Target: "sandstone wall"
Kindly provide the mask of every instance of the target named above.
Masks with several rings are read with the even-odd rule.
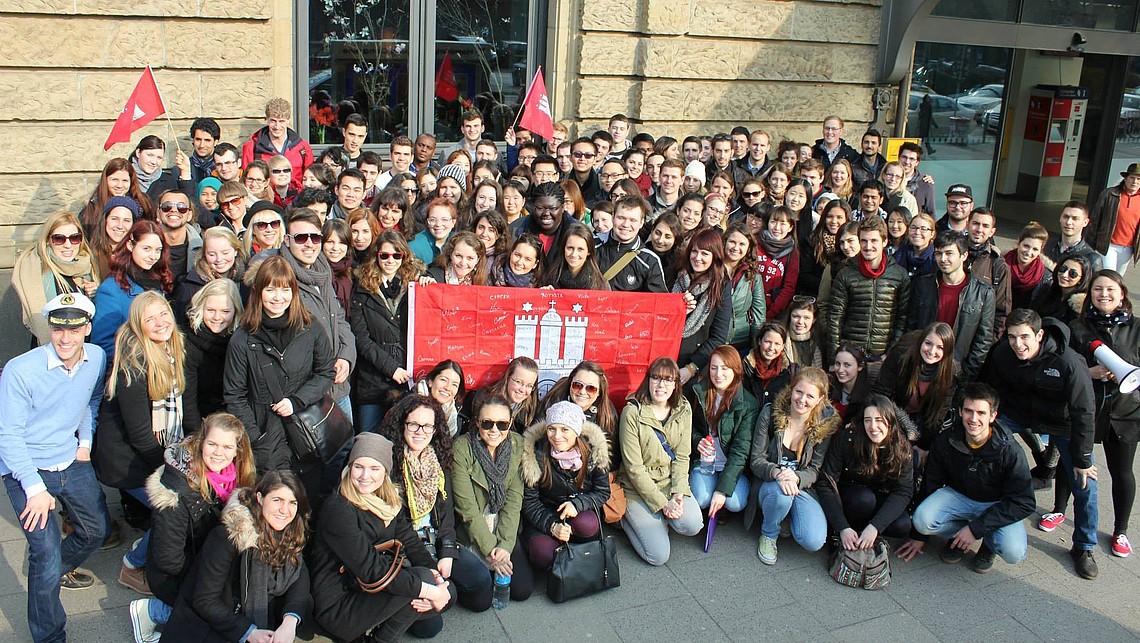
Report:
[[[0,139],[6,143],[0,170],[0,267],[11,267],[17,252],[26,246],[40,221],[57,209],[79,210],[92,191],[107,160],[131,154],[133,144],[119,144],[104,152],[104,141],[145,65],[151,65],[183,149],[190,153],[188,126],[195,117],[207,115],[219,120],[224,140],[238,143],[263,122],[265,100],[274,95],[291,97],[293,80],[292,3],[287,0],[147,0],[0,0],[0,107]],[[147,133],[165,138],[172,155],[172,135],[164,116],[132,135],[134,144]]]
[[[576,0],[562,14],[572,20],[572,31],[563,38],[570,53],[559,59],[566,67],[563,77],[573,79],[559,88],[567,92],[554,103],[564,117],[577,122],[581,133],[604,127],[609,115],[620,112],[644,123],[638,127],[657,135],[668,134],[680,139],[689,134],[722,132],[737,124],[768,129],[778,142],[783,137],[812,141],[820,136],[820,123],[826,115],[836,113],[852,123],[847,129],[848,138],[856,137],[873,115],[871,104],[882,0],[835,1],[785,0]]]

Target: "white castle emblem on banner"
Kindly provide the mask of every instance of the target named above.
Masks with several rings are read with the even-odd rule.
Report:
[[[525,302],[522,307],[524,314],[515,315],[515,338],[514,357],[526,356],[536,360],[540,370],[539,385],[540,393],[544,394],[558,379],[568,374],[584,357],[588,316],[572,316],[564,318],[555,310],[557,302],[552,300],[549,304],[550,308],[540,319],[537,314],[530,314],[534,306],[529,302]],[[573,313],[578,314],[584,310],[579,302],[572,306]]]

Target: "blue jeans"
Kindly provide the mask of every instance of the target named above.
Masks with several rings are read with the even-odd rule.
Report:
[[[145,566],[150,537],[150,530],[146,530],[140,540],[139,543],[124,556],[124,560],[134,569],[139,569]],[[144,488],[124,489],[123,491],[144,505],[148,508],[153,508]]]
[[[335,401],[336,403],[341,409],[351,424],[353,420],[353,413],[351,400],[349,395],[345,395]]]
[[[804,490],[794,496],[785,495],[776,481],[767,481],[760,485],[758,492],[758,499],[763,515],[761,526],[761,533],[770,538],[778,538],[780,531],[780,523],[790,515],[790,525],[794,540],[807,551],[818,551],[824,545],[827,535],[827,525],[825,515],[817,500]]]
[[[912,521],[914,527],[919,533],[927,535],[937,535],[949,539],[969,523],[983,514],[997,502],[976,501],[949,487],[942,487],[926,498],[915,510]],[[985,545],[1009,564],[1016,564],[1027,556],[1027,533],[1021,520],[998,529],[982,538]]]
[[[169,620],[172,613],[173,607],[156,598],[151,597],[148,602],[148,610],[149,616],[153,622],[159,625],[165,625]]]
[[[1043,444],[1050,444],[1057,449],[1060,460],[1061,475],[1067,475],[1072,489],[1075,521],[1074,525],[1073,550],[1091,551],[1095,549],[1098,541],[1097,533],[1099,514],[1097,503],[1097,480],[1087,479],[1085,488],[1078,490],[1078,484],[1074,477],[1073,463],[1070,451],[1071,439],[1067,437],[1042,435]],[[998,420],[1009,430],[1015,432],[1022,432],[1026,427],[1012,420],[1007,416],[1001,415]]]
[[[359,404],[357,410],[358,414],[357,418],[358,422],[356,428],[358,433],[372,432],[373,433],[378,432],[379,426],[383,418],[386,407],[380,404]]]
[[[64,472],[38,471],[48,491],[67,511],[75,531],[62,540],[58,521],[54,515],[49,517],[45,527],[23,532],[28,542],[28,621],[33,640],[39,643],[66,641],[66,614],[59,598],[61,576],[74,570],[102,545],[109,532],[110,524],[105,497],[90,462],[75,461]],[[9,474],[2,477],[17,517],[24,511],[27,499],[20,483]]]
[[[1074,467],[1070,449],[1071,439],[1053,436],[1053,443],[1059,451],[1062,474],[1067,475],[1073,497],[1075,523],[1074,521],[1073,550],[1094,551],[1098,541],[1098,522],[1099,518],[1097,480],[1087,479],[1083,490],[1075,478]]]
[[[690,484],[692,496],[701,509],[707,509],[709,506],[722,472],[716,472],[711,475],[707,475],[700,472],[699,468],[694,468],[690,475]],[[741,473],[731,495],[725,499],[724,509],[731,512],[739,512],[743,510],[747,502],[749,487],[747,476]]]

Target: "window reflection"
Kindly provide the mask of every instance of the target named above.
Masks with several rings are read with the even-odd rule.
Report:
[[[1137,0],[1102,0],[1098,1],[1076,0],[1025,0],[1022,22],[1054,26],[1065,26],[1124,31],[1131,31],[1133,26],[1133,18],[1137,3]]]

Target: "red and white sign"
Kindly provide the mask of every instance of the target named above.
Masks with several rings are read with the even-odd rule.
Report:
[[[516,356],[530,356],[539,364],[539,393],[544,394],[558,379],[565,376],[583,359],[596,361],[604,368],[610,383],[610,399],[620,406],[625,397],[640,385],[647,367],[659,356],[677,357],[686,313],[682,295],[621,292],[486,287],[433,284],[422,287],[412,283],[409,292],[409,337],[408,368],[417,380],[439,362],[450,359],[463,365],[467,389],[481,388],[502,378],[507,363]]]
[[[132,133],[145,126],[164,113],[166,109],[152,72],[151,68],[147,66],[135,87],[125,106],[118,117],[105,143],[104,150],[109,150],[114,144],[122,142],[129,142]]]
[[[548,139],[553,136],[553,118],[549,100],[541,69],[538,69],[523,102],[523,113],[519,123],[521,127],[536,134],[544,139]]]

